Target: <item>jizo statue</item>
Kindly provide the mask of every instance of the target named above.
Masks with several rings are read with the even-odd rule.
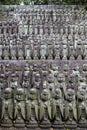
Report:
[[[74,89],[69,88],[67,91],[65,105],[65,111],[64,109],[65,112],[64,113],[65,117],[66,125],[70,125],[68,126],[74,125],[74,127],[76,127],[77,115],[76,102],[75,97],[75,93]]]
[[[14,126],[17,127],[25,127],[25,121],[24,123],[25,119],[25,93],[24,89],[20,88],[17,88],[15,97],[14,106]]]
[[[79,125],[83,125],[86,126],[87,122],[87,114],[86,107],[87,107],[86,104],[87,106],[86,101],[86,90],[82,89],[78,89],[77,96],[77,114]]]
[[[52,103],[52,115],[53,117],[52,118],[54,122],[53,125],[54,128],[60,126],[61,124],[61,128],[63,126],[64,112],[64,107],[63,100],[62,93],[60,89],[61,88],[56,88],[55,91],[54,97]]]
[[[4,91],[2,103],[2,108],[1,121],[1,126],[5,127],[9,127],[13,126],[13,92],[12,88],[6,88]]]
[[[50,121],[52,117],[51,116],[51,106],[50,95],[50,91],[47,89],[43,89],[41,94],[41,98],[39,106],[40,106],[40,110],[39,108],[40,112],[39,113],[40,127],[45,128],[50,128],[51,124]]]
[[[27,98],[30,98],[26,100],[26,121],[27,119],[26,125],[27,127],[32,128],[34,129],[38,127],[38,100],[37,102],[38,98],[38,92],[36,88],[31,88],[29,92],[29,97]]]

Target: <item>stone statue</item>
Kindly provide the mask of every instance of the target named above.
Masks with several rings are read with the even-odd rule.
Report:
[[[19,60],[23,60],[24,58],[24,54],[22,45],[18,45],[18,58]]]
[[[85,103],[86,99],[86,90],[82,89],[78,89],[77,96],[77,112],[78,122],[81,128],[81,125],[83,127],[87,127],[87,113],[86,106],[87,108],[86,103],[86,101]]]
[[[58,82],[57,86],[61,89],[62,93],[63,98],[64,97],[66,93],[66,87],[65,78],[64,74],[60,73],[58,75]]]
[[[3,49],[2,53],[4,60],[9,60],[9,47],[8,46],[4,46]]]
[[[38,98],[38,93],[36,88],[31,88],[30,91],[29,95],[29,99],[27,99],[26,104],[26,121],[27,119],[26,125],[27,127],[32,128],[34,129],[38,127],[38,100],[37,102]]]
[[[40,51],[41,59],[44,59],[45,61],[46,57],[46,52],[47,54],[46,50],[47,52],[47,46],[43,44],[40,46]]]
[[[25,59],[27,60],[31,60],[31,45],[25,45]]]
[[[47,89],[43,89],[41,95],[41,99],[39,105],[40,109],[38,110],[40,110],[39,115],[40,123],[40,127],[43,128],[49,129],[51,125],[50,121],[51,119],[51,106],[50,95],[50,91]]]
[[[16,74],[14,72],[12,75],[11,73],[10,82],[10,87],[13,89],[18,87],[18,78]]]
[[[33,87],[36,87],[38,90],[40,88],[41,82],[41,76],[39,72],[38,72],[34,75],[33,80]]]
[[[60,59],[59,55],[60,47],[59,42],[57,40],[55,44],[55,50],[54,48],[55,52],[55,59]]]
[[[80,88],[85,85],[86,87],[86,77],[84,76],[79,76],[78,79],[78,88]]]
[[[66,125],[67,126],[71,128],[72,127],[76,128],[77,115],[76,102],[75,97],[75,93],[74,89],[68,88],[70,89],[67,89],[66,95],[65,108],[64,112]]]
[[[41,72],[42,70],[41,74],[42,72],[42,77],[43,81],[46,81],[48,73],[48,64],[44,63],[43,62],[42,66],[41,70],[42,68]]]
[[[51,72],[50,75],[49,73],[47,79],[48,85],[48,89],[50,90],[51,98],[53,93],[54,93],[55,87],[54,80],[54,76]]]
[[[37,41],[33,41],[36,43],[33,43],[33,47],[34,51],[33,49],[34,55],[34,60],[38,60],[38,54],[39,56],[38,52],[38,48],[39,44],[37,44]]]
[[[79,38],[79,40],[77,44],[76,50],[77,56],[78,59],[82,59],[82,54],[83,56],[82,51],[82,42]]]
[[[68,59],[71,60],[69,59],[73,60],[74,58],[74,45],[71,41],[68,46]]]
[[[25,121],[24,123],[25,119],[25,94],[24,89],[20,88],[17,88],[16,93],[14,105],[14,126],[17,127],[25,127]]]
[[[54,100],[53,98],[52,105],[52,116],[53,124],[53,128],[56,128],[54,127],[59,128],[61,125],[61,127],[65,127],[63,126],[64,124],[63,125],[64,111],[64,106],[62,96],[61,90],[58,88],[56,88],[55,91]]]
[[[12,60],[16,60],[17,56],[16,58],[17,55],[17,51],[16,53],[17,49],[16,51],[16,46],[14,46],[10,45],[10,53],[11,51],[10,57]]]
[[[5,88],[4,92],[3,96],[4,94],[2,101],[2,107],[1,120],[1,126],[9,128],[8,127],[14,126],[13,125],[13,121],[12,123],[13,119],[13,92],[12,88]]]
[[[2,44],[1,46],[2,42],[0,45],[0,61],[2,58]]]

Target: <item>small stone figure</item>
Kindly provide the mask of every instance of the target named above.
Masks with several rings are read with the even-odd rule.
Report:
[[[85,85],[86,87],[86,77],[84,76],[79,76],[78,79],[78,88],[80,88]]]
[[[51,98],[53,93],[54,93],[55,87],[54,80],[54,76],[51,72],[50,75],[49,73],[47,79],[48,85],[48,89],[50,90]]]
[[[37,102],[38,97],[38,93],[36,89],[37,88],[31,88],[30,90],[29,97],[29,101],[27,98],[26,105],[26,117],[27,123],[26,121],[26,126],[31,129],[34,129],[38,127],[38,100]]]
[[[63,44],[62,48],[63,46],[62,50],[63,52],[62,51],[63,55],[63,60],[67,60],[68,53],[67,44],[65,43],[63,43]]]
[[[11,74],[10,81],[10,87],[13,89],[18,87],[18,78],[16,74]]]
[[[76,50],[77,56],[78,59],[82,59],[82,54],[83,56],[82,51],[82,42],[79,38],[79,40],[77,44]]]
[[[19,127],[23,128],[21,127],[25,127],[25,121],[24,123],[25,119],[25,94],[24,89],[20,88],[17,88],[15,100],[14,105],[14,126],[19,128]]]
[[[65,111],[64,109],[65,113],[64,111],[66,125],[66,128],[71,128],[75,129],[77,126],[76,127],[77,116],[76,103],[75,97],[75,93],[74,89],[69,88],[66,93],[66,98],[65,107]]]
[[[54,48],[55,52],[55,59],[58,59],[56,60],[60,59],[59,55],[60,47],[59,49],[60,46],[57,40],[55,44],[55,50]]]
[[[39,115],[40,123],[40,127],[44,129],[49,129],[51,125],[50,121],[51,119],[51,106],[50,95],[50,91],[47,89],[43,89],[41,95],[41,100],[39,105],[40,109],[39,108],[40,112]]]
[[[2,45],[0,45],[0,61],[2,58]]]
[[[29,89],[30,88],[30,84],[29,73],[28,73],[25,71],[23,75],[23,80],[22,87],[26,89]]]
[[[16,60],[17,59],[16,54],[17,54],[16,50],[16,46],[11,46],[10,44],[10,57],[12,60]]]
[[[63,128],[64,126],[63,120],[64,116],[64,106],[62,96],[61,90],[58,88],[56,88],[55,93],[54,100],[53,98],[52,105],[52,114],[53,118],[52,116],[53,123],[53,127],[54,129]]]
[[[37,87],[35,88],[39,89],[41,85],[41,76],[39,72],[38,72],[34,75],[33,80],[33,87]]]
[[[19,60],[23,60],[24,58],[24,54],[22,45],[18,45],[18,58]]]
[[[2,51],[3,55],[2,53],[4,60],[9,60],[9,47],[8,46],[4,46]]]
[[[31,46],[29,45],[25,45],[25,59],[27,60],[31,60]]]
[[[69,42],[68,49],[68,58],[69,60],[73,60],[74,58],[74,46],[72,42],[70,44]]]
[[[47,45],[42,44],[40,47],[40,51],[41,59],[45,60],[46,59],[46,55],[47,51],[46,53],[47,49]]]
[[[66,93],[66,87],[65,78],[64,74],[59,73],[58,78],[58,82],[57,86],[61,89],[62,93],[63,98],[64,97]]]
[[[86,101],[85,103],[86,99],[86,90],[82,89],[78,89],[77,96],[77,102],[78,100],[77,105],[77,114],[79,126],[83,128],[87,128],[87,113],[86,109],[87,105],[86,107]]]
[[[56,64],[52,64],[49,71],[51,72],[54,77],[53,80],[54,80],[54,84],[57,85],[58,83],[58,79],[59,69],[57,65]]]
[[[12,88],[5,88],[4,92],[4,96],[2,102],[2,107],[1,120],[1,126],[4,127],[9,128],[7,127],[12,127],[13,125],[13,121],[12,123],[13,119],[13,92]]]

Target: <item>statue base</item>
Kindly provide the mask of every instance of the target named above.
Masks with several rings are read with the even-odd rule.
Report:
[[[14,127],[20,128],[24,128],[25,126],[25,124],[23,120],[18,121],[20,120],[16,120],[14,123]]]
[[[0,130],[14,130],[14,128],[12,127],[1,127]]]
[[[87,123],[80,123],[79,122],[78,127],[82,129],[82,128],[86,129],[85,128],[87,129]]]
[[[37,121],[33,120],[29,122],[26,122],[26,127],[29,128],[31,129],[29,130],[33,129],[38,128],[38,124]]]
[[[77,124],[75,123],[67,124],[69,123],[65,124],[65,128],[68,129],[72,130],[76,130],[77,126]]]
[[[60,121],[55,121],[52,126],[53,126],[53,129],[59,129],[57,130],[61,129],[59,130],[64,130],[64,123]]]
[[[40,123],[40,128],[46,130],[47,129],[48,130],[51,126],[51,124],[49,120],[45,120]]]
[[[8,128],[13,126],[13,124],[9,123],[1,123],[1,127],[8,127]]]

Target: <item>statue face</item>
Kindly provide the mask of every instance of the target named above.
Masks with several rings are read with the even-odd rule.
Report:
[[[49,90],[45,89],[44,89],[41,95],[41,99],[44,101],[46,101],[50,99],[50,94]]]
[[[23,89],[22,88],[18,88],[17,91],[16,96],[16,100],[19,101],[23,101],[25,98],[25,94]]]
[[[83,101],[85,98],[86,91],[82,89],[80,89],[77,93],[78,100],[79,99]]]
[[[54,76],[51,74],[49,74],[48,79],[49,84],[50,83],[54,82]]]
[[[61,90],[60,89],[56,89],[55,92],[55,97],[56,99],[60,99],[62,95]]]
[[[7,99],[11,99],[13,95],[12,90],[11,88],[6,88],[4,92],[4,98]]]
[[[72,89],[68,89],[67,92],[67,100],[71,102],[72,101],[75,99],[75,91]]]
[[[38,72],[35,76],[35,81],[37,82],[41,81],[40,74]]]
[[[79,82],[83,83],[84,82],[85,83],[86,82],[86,78],[84,77],[79,77]]]
[[[36,100],[38,96],[37,94],[37,90],[34,88],[33,87],[30,91],[30,99],[32,100]]]
[[[63,82],[65,81],[65,78],[63,74],[59,74],[61,75],[58,75],[58,82],[62,83]]]

